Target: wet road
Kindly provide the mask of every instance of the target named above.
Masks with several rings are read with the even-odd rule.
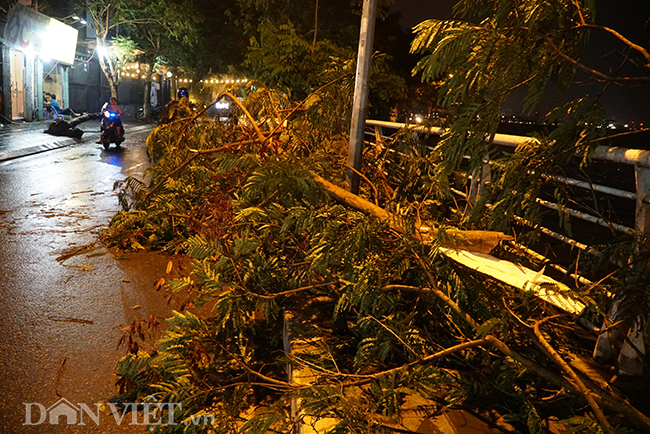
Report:
[[[127,126],[127,141],[122,148],[106,150],[92,141],[0,163],[0,391],[0,433],[76,433],[143,432],[145,427],[132,425],[133,420],[126,417],[118,427],[106,406],[98,405],[114,395],[114,378],[111,373],[117,359],[125,354],[125,349],[117,347],[122,328],[138,318],[167,317],[170,309],[161,293],[155,291],[154,284],[164,274],[169,257],[155,254],[121,254],[101,248],[59,262],[56,258],[67,251],[96,241],[97,235],[119,209],[114,182],[133,175],[140,178],[147,165],[145,145],[147,130],[129,134]],[[84,403],[93,413],[92,417],[79,406]],[[55,418],[57,410],[70,415]]]

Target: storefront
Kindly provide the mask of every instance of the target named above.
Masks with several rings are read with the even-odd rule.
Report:
[[[68,105],[68,68],[74,64],[78,33],[77,29],[19,4],[9,11],[2,41],[2,108],[4,120],[11,119],[38,120],[43,118],[43,96],[45,92],[54,93],[62,106]]]

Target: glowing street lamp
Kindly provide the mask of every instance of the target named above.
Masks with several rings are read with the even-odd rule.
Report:
[[[108,52],[107,48],[102,45],[101,45],[97,47],[97,52],[99,56],[103,58],[107,58],[109,53]]]
[[[58,20],[65,23],[67,21],[65,20],[70,20],[70,24],[77,22],[81,23],[82,25],[86,25],[87,21],[75,14],[73,14],[62,18],[58,18]]]

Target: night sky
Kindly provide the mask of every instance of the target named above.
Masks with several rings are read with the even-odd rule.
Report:
[[[650,0],[598,0],[597,5],[597,20],[599,24],[614,28],[634,42],[650,50]],[[607,117],[621,123],[644,123],[646,127],[650,126],[650,83],[634,87],[610,86],[603,101]],[[401,14],[399,23],[408,33],[415,24],[430,18],[443,19],[452,19],[452,7],[456,0],[396,0],[392,10]],[[625,47],[608,35],[592,32],[592,48],[585,54],[584,62],[606,73],[619,66],[624,57],[622,51]],[[568,96],[572,98],[588,95],[595,95],[601,92],[605,84],[594,80],[583,74],[579,74],[578,83],[570,89]],[[503,109],[512,114],[520,114],[521,93],[509,99]],[[567,99],[558,99],[549,98],[537,115],[542,115],[555,105],[561,104]],[[628,68],[625,72],[639,74],[639,69]],[[650,75],[650,70],[646,70],[646,75]]]
[[[452,7],[456,0],[395,0],[393,10],[401,14],[400,24],[406,29],[410,29],[416,24],[427,19],[433,18],[440,19],[448,19],[452,18]]]

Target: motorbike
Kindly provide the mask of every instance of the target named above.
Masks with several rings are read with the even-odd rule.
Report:
[[[149,111],[149,115],[153,120],[158,121],[163,110],[164,110],[165,106],[159,105],[154,106],[150,107]],[[136,112],[134,117],[138,120],[143,120],[144,118],[144,108],[140,107]]]
[[[105,149],[109,149],[111,143],[114,143],[118,148],[124,140],[124,129],[121,123],[119,114],[105,109],[106,105],[102,110],[102,117],[100,125],[100,129],[101,133],[100,140]]]

